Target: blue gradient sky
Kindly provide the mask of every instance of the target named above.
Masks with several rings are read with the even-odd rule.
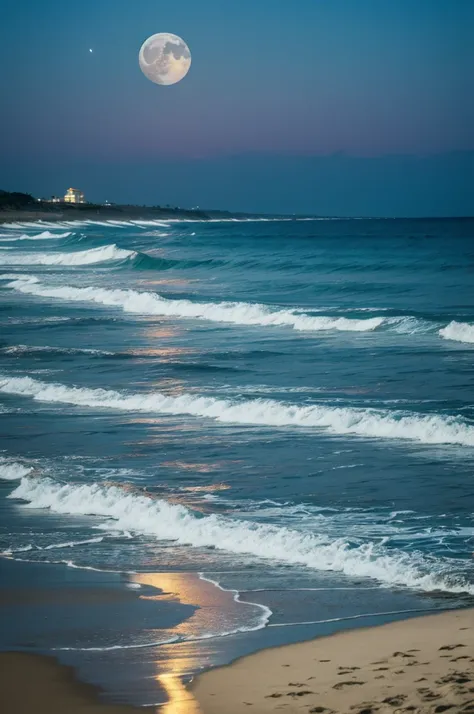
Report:
[[[0,186],[43,194],[62,193],[69,184],[80,184],[90,199],[202,205],[241,210],[373,214],[401,214],[474,213],[474,196],[467,183],[474,178],[474,2],[470,0],[245,0],[182,0],[178,4],[147,0],[83,0],[69,4],[61,0],[7,0],[2,5],[0,44],[2,113]],[[162,31],[177,33],[189,44],[194,61],[185,80],[171,87],[156,87],[138,69],[137,54],[147,36]],[[358,201],[351,195],[357,182]]]

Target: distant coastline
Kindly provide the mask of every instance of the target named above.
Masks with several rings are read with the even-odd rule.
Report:
[[[0,190],[0,225],[8,223],[44,221],[49,222],[96,220],[182,220],[186,221],[237,220],[335,220],[368,220],[383,221],[388,220],[435,221],[452,220],[449,216],[426,217],[360,216],[331,216],[319,214],[274,214],[231,211],[212,209],[189,209],[178,207],[123,204],[102,204],[86,203],[82,204],[54,203],[35,199],[29,194],[8,192]],[[456,216],[455,220],[472,220],[473,216]]]
[[[176,219],[198,221],[205,221],[214,219],[251,218],[258,218],[271,217],[258,214],[212,210],[189,209],[167,206],[147,206],[112,204],[101,204],[87,203],[83,204],[59,203],[53,203],[37,200],[28,194],[0,191],[0,224],[20,221],[25,222],[44,221],[53,222],[81,220],[147,220],[157,220]],[[278,218],[283,216],[270,216]]]

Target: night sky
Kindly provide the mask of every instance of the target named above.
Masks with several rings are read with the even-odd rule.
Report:
[[[474,213],[474,1],[470,0],[185,0],[173,3],[156,0],[2,0],[0,34],[0,188],[27,191],[39,196],[62,194],[71,185],[83,189],[89,200],[224,208],[250,211],[344,215],[465,215]],[[179,34],[190,47],[193,62],[189,73],[181,83],[163,88],[145,79],[138,66],[138,53],[143,40],[158,31]]]

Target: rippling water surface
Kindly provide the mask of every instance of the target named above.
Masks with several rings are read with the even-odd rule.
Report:
[[[172,662],[178,648],[193,642],[195,671],[197,646],[206,665],[230,657],[233,649],[205,650],[203,643],[217,639],[249,648],[275,641],[276,633],[303,623],[340,622],[378,613],[398,613],[465,604],[473,594],[474,342],[474,220],[277,220],[273,221],[156,222],[82,222],[0,225],[0,378],[2,531],[0,549],[11,559],[134,573],[128,586],[180,592],[179,601],[200,608],[190,617],[133,632],[116,628],[82,637],[49,633],[42,646],[90,652],[156,647],[162,662]]]

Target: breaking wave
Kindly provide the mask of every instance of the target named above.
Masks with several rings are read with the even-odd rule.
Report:
[[[130,313],[200,319],[235,324],[269,326],[287,326],[299,331],[349,331],[353,332],[372,331],[381,326],[387,319],[383,317],[376,317],[360,319],[341,317],[313,316],[291,309],[281,310],[264,305],[240,302],[201,303],[183,299],[167,299],[156,293],[93,287],[81,288],[69,286],[57,287],[43,285],[35,277],[20,276],[7,286],[24,293],[70,301],[89,302],[122,308],[124,312]],[[0,276],[3,279],[11,279],[17,276]]]
[[[118,248],[115,244],[105,246],[82,251],[63,253],[20,253],[4,255],[0,255],[0,264],[7,265],[61,265],[66,266],[87,265],[111,261],[118,261],[127,259],[137,256],[135,252]]]
[[[14,234],[12,234],[7,237],[3,233],[2,236],[4,236],[0,239],[2,242],[23,241],[34,241],[38,240],[59,239],[65,238],[71,236],[72,234],[71,232],[67,232],[54,234],[49,231],[45,231],[39,234],[30,236],[23,234],[19,236]]]
[[[474,325],[455,321],[451,321],[446,327],[439,330],[439,334],[445,339],[467,343],[474,343]]]
[[[188,415],[213,419],[220,422],[275,427],[303,427],[324,430],[337,435],[356,435],[373,438],[407,440],[430,444],[448,444],[464,446],[474,446],[474,426],[459,417],[435,414],[427,415],[409,411],[348,407],[338,407],[321,404],[301,406],[268,399],[234,401],[183,394],[179,396],[169,396],[158,392],[144,393],[123,393],[111,390],[70,387],[65,385],[45,382],[28,377],[14,377],[0,376],[0,392],[31,397],[39,401],[70,404],[95,408],[176,415]]]
[[[335,539],[323,533],[309,532],[271,524],[262,524],[222,515],[197,515],[185,506],[126,492],[114,486],[103,487],[97,484],[61,484],[49,478],[30,478],[25,476],[9,497],[26,501],[30,507],[48,509],[59,514],[102,516],[113,520],[113,529],[133,532],[190,547],[211,547],[234,554],[243,554],[287,564],[305,566],[314,570],[339,572],[352,577],[371,578],[385,585],[403,586],[419,590],[474,594],[474,583],[468,582],[462,571],[465,561],[458,559],[445,559],[426,556],[417,551],[408,553],[385,545],[382,538],[376,542],[352,543],[342,538]],[[109,530],[111,524],[104,524],[104,529]]]
[[[32,472],[33,468],[20,463],[14,462],[8,459],[2,457],[0,460],[0,479],[9,481],[10,480],[18,480],[26,476]]]

